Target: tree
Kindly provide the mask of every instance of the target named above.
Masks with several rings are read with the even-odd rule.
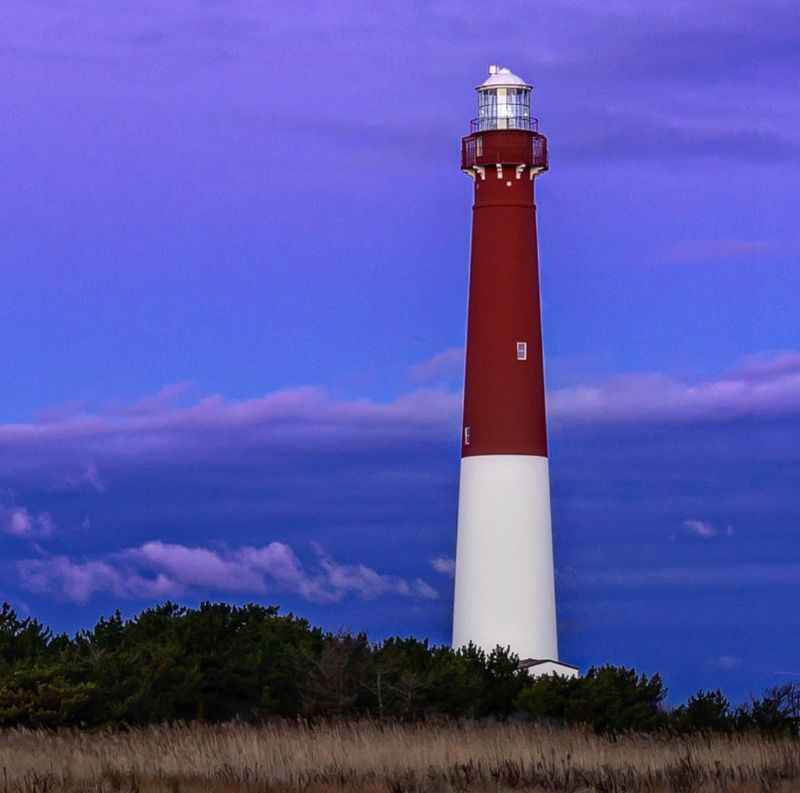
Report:
[[[42,657],[47,654],[53,635],[51,631],[43,626],[37,620],[28,618],[20,620],[14,610],[9,603],[4,602],[0,608],[0,667],[6,665],[10,666]]]
[[[666,718],[662,705],[666,692],[659,674],[648,677],[625,667],[606,666],[590,669],[584,678],[566,679],[555,675],[538,677],[521,692],[517,699],[517,706],[534,719],[589,725],[597,732],[612,733],[627,731],[651,731],[665,726]]]
[[[528,672],[519,670],[519,657],[511,651],[509,647],[504,648],[499,646],[493,650],[485,661],[481,702],[481,715],[492,716],[504,720],[516,709],[516,700],[520,693],[529,682]]]
[[[563,724],[569,722],[567,710],[568,706],[582,685],[581,680],[574,678],[568,678],[556,675],[547,675],[533,678],[522,690],[517,697],[515,704],[518,709],[536,721],[558,724]]]
[[[670,715],[662,708],[666,691],[659,675],[645,676],[624,667],[607,666],[591,669],[582,680],[555,676],[530,678],[507,647],[487,653],[473,645],[457,650],[413,638],[393,638],[372,646],[364,634],[328,634],[291,614],[283,615],[273,606],[202,603],[197,609],[166,602],[127,620],[118,612],[74,636],[56,635],[33,618],[21,619],[7,603],[0,607],[0,726],[94,727],[182,720],[257,720],[272,717],[352,718],[367,715],[388,719],[463,718],[507,718],[517,709],[536,720],[562,724],[586,724],[600,732],[675,730],[756,730],[779,734],[797,734],[800,727],[800,683],[775,687],[732,714],[730,705],[720,691],[699,692]]]
[[[719,690],[705,692],[701,691],[691,697],[686,704],[675,709],[671,715],[671,721],[673,728],[681,732],[697,732],[712,731],[727,732],[734,728],[734,720],[729,701]]]
[[[310,666],[302,688],[303,711],[309,715],[342,716],[352,714],[363,708],[358,707],[360,699],[363,695],[368,674],[368,664],[370,649],[366,636],[362,634],[356,636],[341,633],[326,636],[319,657],[310,661]]]
[[[735,716],[736,725],[740,730],[753,729],[767,733],[796,735],[800,734],[800,683],[790,683],[768,689],[762,697],[758,699],[753,698],[749,704],[738,709]]]

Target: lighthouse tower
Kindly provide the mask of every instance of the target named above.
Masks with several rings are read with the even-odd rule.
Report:
[[[461,168],[473,179],[474,191],[463,426],[462,435],[453,635],[453,645],[458,648],[471,642],[489,652],[498,645],[510,647],[533,674],[577,675],[576,668],[558,662],[539,284],[537,235],[534,198],[535,177],[548,169],[547,141],[531,113],[531,86],[506,68],[489,66],[489,78],[478,87],[479,116],[471,122],[471,133],[462,139]]]

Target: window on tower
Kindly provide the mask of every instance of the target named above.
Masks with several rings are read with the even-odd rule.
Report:
[[[497,89],[479,91],[479,111],[480,117],[486,125],[482,123],[481,128],[486,129],[492,128],[492,122],[496,128],[497,108]]]
[[[529,128],[530,104],[530,93],[529,89],[523,88],[507,88],[503,105],[499,109],[500,115],[508,119],[508,124],[509,128],[520,128],[525,129]]]
[[[527,342],[521,341],[516,342],[516,353],[518,361],[523,361],[527,360]]]

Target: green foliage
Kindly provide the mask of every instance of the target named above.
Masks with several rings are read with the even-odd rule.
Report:
[[[0,686],[0,724],[23,725],[30,727],[58,727],[64,725],[82,723],[97,699],[97,686],[93,683],[67,678],[60,667],[55,666],[25,666],[13,672]]]
[[[14,611],[8,603],[4,603],[0,609],[0,670],[16,664],[43,657],[47,652],[50,644],[53,640],[53,634],[36,620],[28,619],[20,620]]]
[[[734,726],[734,716],[728,700],[720,691],[716,690],[707,692],[701,691],[691,697],[686,704],[679,707],[673,711],[671,720],[673,728],[678,731],[686,733],[699,732],[727,732],[732,730]]]
[[[624,667],[605,666],[591,669],[584,678],[567,679],[556,676],[545,676],[535,679],[517,698],[517,706],[533,718],[560,723],[589,725],[598,732],[651,731],[666,726],[666,716],[662,706],[666,692],[659,674],[648,678]]]
[[[489,654],[472,645],[456,651],[412,638],[390,638],[375,646],[362,634],[327,634],[297,616],[280,614],[276,607],[204,603],[194,610],[167,602],[127,620],[118,612],[72,637],[56,636],[34,619],[20,619],[7,603],[0,608],[0,726],[37,727],[139,725],[163,722],[202,720],[210,722],[300,717],[318,719],[363,717],[411,721],[430,718],[506,719],[520,716],[556,724],[585,724],[602,733],[667,729],[679,732],[753,730],[770,733],[796,734],[800,725],[800,686],[790,685],[776,688],[734,712],[720,691],[700,692],[670,714],[662,707],[666,691],[659,676],[640,675],[630,668],[608,666],[593,668],[580,680],[554,676],[533,678],[518,669],[518,657],[500,646]]]
[[[212,721],[268,715],[293,716],[299,711],[301,679],[312,658],[318,656],[324,635],[304,620],[277,614],[277,609],[251,605],[242,607],[205,603],[194,611],[168,603],[145,611],[133,620],[123,620],[119,613],[99,621],[94,630],[81,632],[72,641],[53,640],[36,623],[19,621],[8,606],[2,610],[3,657],[11,659],[0,670],[0,725],[68,725],[141,724],[165,721],[203,719]]]
[[[739,730],[757,730],[763,733],[773,734],[800,735],[800,684],[789,683],[768,689],[761,699],[754,699],[747,705],[737,709],[734,719],[736,726]]]
[[[374,647],[364,635],[326,634],[293,615],[283,616],[273,607],[204,603],[196,610],[167,602],[126,621],[118,612],[72,638],[54,637],[36,621],[20,620],[7,604],[0,615],[0,725],[55,726],[137,725],[169,721],[249,719],[303,716],[310,718],[360,716],[413,720],[431,717],[507,718],[515,708],[515,700],[529,678],[517,670],[517,658],[499,647],[489,655],[473,646],[456,651],[411,638],[394,638]]]

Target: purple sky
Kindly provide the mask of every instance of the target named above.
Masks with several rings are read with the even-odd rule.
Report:
[[[206,598],[278,603],[330,627],[448,638],[457,498],[458,434],[471,186],[458,170],[458,141],[475,112],[474,89],[491,61],[503,63],[533,83],[536,112],[551,143],[551,171],[537,183],[562,656],[571,663],[624,663],[663,673],[675,699],[701,686],[722,686],[737,699],[800,674],[797,531],[800,524],[800,360],[797,197],[800,148],[800,15],[795,2],[587,3],[564,0],[482,6],[463,2],[411,3],[322,2],[285,6],[242,0],[194,0],[168,3],[34,0],[0,7],[2,90],[0,148],[0,336],[5,342],[0,414],[0,597],[69,631],[120,605],[127,614],[167,596],[190,604]]]

